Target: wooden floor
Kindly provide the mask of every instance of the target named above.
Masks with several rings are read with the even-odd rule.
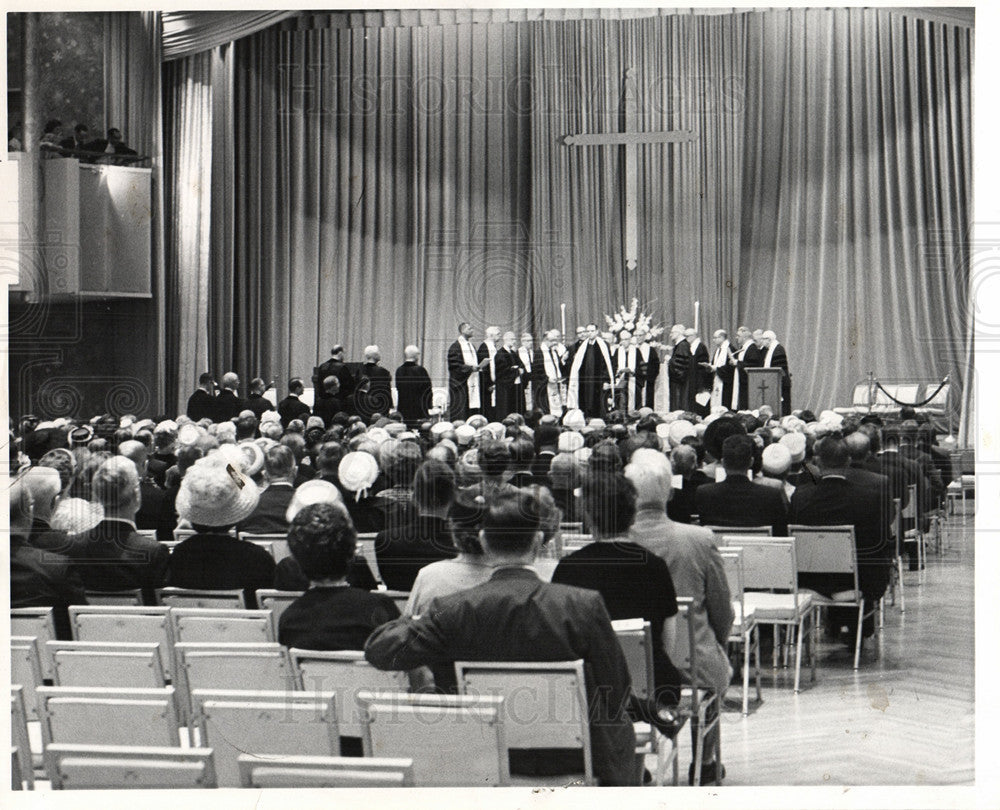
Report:
[[[724,786],[808,785],[813,786],[971,785],[974,780],[974,627],[973,524],[971,515],[963,522],[961,516],[951,517],[945,527],[942,556],[930,553],[923,583],[918,585],[916,573],[905,572],[906,614],[887,603],[881,653],[876,658],[874,649],[863,650],[859,670],[855,673],[847,647],[825,642],[820,644],[816,682],[811,684],[803,668],[803,690],[796,696],[792,690],[792,669],[773,671],[769,657],[764,661],[763,702],[744,719],[738,711],[726,710],[722,718],[722,757],[727,773]],[[684,733],[679,741],[682,780],[690,760],[690,734]],[[732,687],[727,697],[739,697],[739,687]]]

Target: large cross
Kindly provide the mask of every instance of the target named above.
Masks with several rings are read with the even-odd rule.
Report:
[[[759,386],[758,387],[761,397],[761,404],[765,404],[765,395],[768,390],[770,390],[763,378],[762,378]]]
[[[692,141],[697,137],[693,130],[638,131],[637,91],[635,79],[636,73],[632,67],[625,71],[623,90],[623,103],[620,117],[621,132],[566,135],[562,143],[571,146],[621,146],[624,153],[624,186],[623,191],[624,213],[624,259],[627,270],[635,270],[638,264],[637,176],[638,166],[638,145],[646,143],[675,143]]]

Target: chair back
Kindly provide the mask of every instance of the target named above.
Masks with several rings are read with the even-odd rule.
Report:
[[[738,536],[726,535],[724,545],[743,547],[744,585],[746,590],[784,591],[797,593],[797,564],[795,552],[795,539],[790,537],[751,536],[745,535]]]
[[[177,746],[180,742],[180,728],[174,690],[171,686],[160,689],[147,689],[83,687],[40,687],[38,691],[39,707],[43,744],[46,748],[53,743],[126,745],[135,746]]]
[[[218,782],[221,787],[240,787],[239,755],[248,755],[259,763],[280,764],[284,756],[295,756],[306,750],[324,755],[339,756],[340,745],[333,693],[279,691],[223,690],[196,690],[192,693],[193,709],[193,726],[197,730],[199,744],[214,751]]]
[[[11,684],[22,689],[23,700],[27,712],[31,719],[37,719],[36,698],[36,689],[43,684],[43,678],[38,640],[34,637],[12,636],[10,640],[11,656]]]
[[[682,672],[690,674],[696,672],[696,646],[693,639],[694,633],[690,614],[693,603],[692,597],[677,597],[678,611],[676,618],[676,629],[671,647],[668,654],[671,661]]]
[[[90,591],[86,591],[85,594],[88,605],[103,606],[142,606],[142,593],[141,589],[130,590],[113,592]]]
[[[795,549],[797,569],[798,573],[845,574],[853,575],[855,593],[858,589],[857,556],[853,525],[814,526],[792,525],[788,530],[795,538]]]
[[[902,511],[902,520],[915,521],[918,515],[917,490],[916,484],[911,484],[907,486],[908,498],[908,502],[906,506]]]
[[[561,539],[561,552],[560,556],[565,556],[590,544],[593,542],[593,536],[590,534],[566,532],[561,532],[559,535]]]
[[[76,789],[107,789],[130,788],[158,789],[215,788],[216,784],[212,750],[203,748],[191,748],[53,744],[46,749],[45,758],[46,768],[53,790]]]
[[[281,757],[279,762],[263,761],[251,755],[240,755],[238,759],[241,787],[261,789],[268,788],[356,788],[413,787],[413,760],[408,758],[373,758],[306,756]]]
[[[741,628],[746,624],[746,614],[744,594],[745,590],[744,577],[743,548],[736,546],[721,546],[719,550],[723,564],[732,602],[738,611],[737,620]]]
[[[242,589],[215,590],[189,589],[174,587],[156,589],[157,604],[172,607],[205,608],[238,610],[246,608],[244,594]]]
[[[902,502],[900,498],[893,498],[894,509],[893,514],[893,523],[892,525],[894,537],[894,557],[901,557],[903,540],[902,519],[903,512],[902,507]]]
[[[235,643],[231,644],[191,642],[175,643],[176,681],[188,718],[192,710],[191,693],[198,689],[242,689],[276,691],[293,689],[295,678],[286,649],[275,643]]]
[[[284,591],[272,589],[257,589],[255,593],[257,604],[263,609],[271,611],[275,628],[277,628],[281,615],[290,604],[303,595],[304,591]]]
[[[136,534],[145,539],[156,541],[157,539],[157,533],[156,529],[137,529]]]
[[[177,543],[181,542],[197,534],[196,530],[192,528],[175,528],[173,531],[174,542]]]
[[[772,536],[772,526],[723,526],[711,525],[706,527],[712,531],[716,546],[725,545],[725,537],[735,535],[766,536]]]
[[[590,744],[589,717],[582,660],[557,662],[482,662],[456,661],[455,666],[459,695],[490,695],[504,697],[504,715],[513,721],[505,724],[508,747],[513,749],[530,748],[555,748],[578,749],[582,751],[585,782],[593,783],[592,753]],[[517,718],[534,717],[532,723],[514,722]]]
[[[166,685],[161,659],[160,645],[156,643],[102,642],[75,642],[56,641],[46,643],[55,663],[54,686],[82,686],[141,688],[161,688]]]
[[[378,584],[383,584],[383,580],[377,562],[375,547],[377,533],[360,533],[357,535],[356,548],[356,554],[364,557],[369,567],[374,578]]]
[[[10,613],[11,620],[10,627],[11,636],[26,637],[36,637],[38,646],[42,675],[46,679],[52,679],[54,666],[51,657],[45,647],[46,642],[56,640],[53,612],[53,607],[27,607],[25,608],[11,608]]]
[[[287,533],[240,533],[240,539],[260,545],[264,546],[277,562],[291,555],[288,544],[287,537]]]
[[[640,618],[611,621],[612,625],[625,657],[631,680],[633,694],[640,700],[647,699],[653,694],[655,686],[653,674],[653,642],[650,622]]]
[[[268,643],[276,640],[273,616],[270,610],[220,609],[185,607],[171,608],[171,619],[174,642],[251,643]]]
[[[423,787],[477,787],[502,786],[509,784],[508,752],[504,734],[502,698],[486,696],[461,696],[362,691],[356,697],[363,721],[363,740],[365,756],[405,757],[412,759],[415,785]]]
[[[23,763],[21,757],[21,752],[16,744],[11,746],[11,791],[20,791],[25,789],[23,775]]]
[[[68,610],[71,628],[74,640],[99,642],[108,641],[139,643],[156,643],[160,645],[160,655],[165,677],[171,678],[173,638],[169,614],[171,608],[163,606],[87,606],[70,606]]]
[[[362,651],[317,651],[292,648],[289,653],[298,684],[305,690],[330,690],[336,693],[336,711],[341,734],[345,736],[362,737],[362,721],[358,712],[355,697],[361,691],[408,692],[409,684],[406,673],[379,670],[368,664]]]
[[[28,730],[28,718],[23,686],[15,685],[11,687],[11,741],[16,753],[12,763],[18,770],[18,774],[12,777],[12,786],[18,790],[23,789],[23,782],[27,781],[29,789],[33,788],[34,780],[31,745]]]

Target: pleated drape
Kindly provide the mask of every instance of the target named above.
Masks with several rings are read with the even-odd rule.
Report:
[[[198,182],[202,205],[172,197],[179,210],[166,219],[184,277],[172,286],[193,331],[172,332],[179,391],[188,391],[200,366],[278,379],[280,392],[291,375],[307,376],[338,342],[356,359],[367,343],[378,343],[390,370],[400,363],[405,343],[417,343],[437,384],[445,379],[444,353],[459,320],[536,332],[559,324],[559,304],[567,303],[569,328],[596,320],[635,295],[661,323],[692,322],[694,300],[701,301],[701,335],[740,324],[775,330],[789,352],[795,407],[827,408],[848,401],[853,383],[871,370],[884,377],[964,379],[967,371],[966,251],[971,201],[971,29],[918,20],[888,10],[810,9],[717,15],[431,25],[268,29],[217,52],[208,80],[216,95],[205,100],[200,56],[169,64],[164,75],[179,118],[167,118],[178,184]],[[621,149],[565,146],[565,134],[619,130],[623,74],[634,67],[641,129],[693,128],[693,143],[639,147],[639,269],[631,274],[622,267]],[[214,244],[197,254],[192,240],[199,234]]]

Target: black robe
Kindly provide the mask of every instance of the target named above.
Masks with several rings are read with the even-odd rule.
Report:
[[[670,384],[670,411],[688,410],[688,402],[693,395],[689,396],[690,382],[690,369],[692,362],[690,346],[686,339],[681,339],[673,348],[673,352],[668,362],[668,372]]]
[[[495,357],[496,381],[496,408],[495,419],[501,419],[512,413],[525,414],[525,392],[526,372],[515,349],[500,348]]]
[[[465,419],[470,415],[470,411],[480,412],[480,408],[470,409],[468,391],[468,379],[471,373],[478,373],[475,366],[467,366],[460,343],[457,339],[450,346],[447,352],[447,361],[449,377],[449,420]],[[485,394],[481,387],[480,392],[481,401]]]
[[[695,397],[700,393],[712,391],[713,373],[703,368],[700,363],[709,363],[709,356],[707,348],[700,340],[698,345],[691,355],[691,362],[689,366],[689,372],[688,399],[686,405],[686,409],[701,416],[707,416],[710,410],[710,402],[700,406]]]
[[[739,377],[738,410],[748,410],[749,406],[749,382],[746,369],[751,368],[758,368],[762,365],[763,359],[760,348],[756,344],[751,341],[750,345],[747,349],[742,360],[738,362],[737,371]]]
[[[361,367],[357,380],[354,397],[354,405],[356,413],[366,420],[376,413],[386,415],[393,407],[391,392],[392,379],[389,371],[374,363],[366,362]]]
[[[432,395],[431,379],[426,369],[413,361],[407,361],[395,371],[395,381],[397,393],[397,408],[409,427],[419,427],[420,423],[428,418]]]
[[[602,351],[596,341],[591,344],[584,341],[577,350],[586,352],[579,368],[579,375],[577,399],[577,407],[589,418],[604,417],[607,413],[608,391],[604,389],[604,384],[612,382]],[[609,347],[608,352],[612,362],[612,370],[614,370],[614,360]]]

